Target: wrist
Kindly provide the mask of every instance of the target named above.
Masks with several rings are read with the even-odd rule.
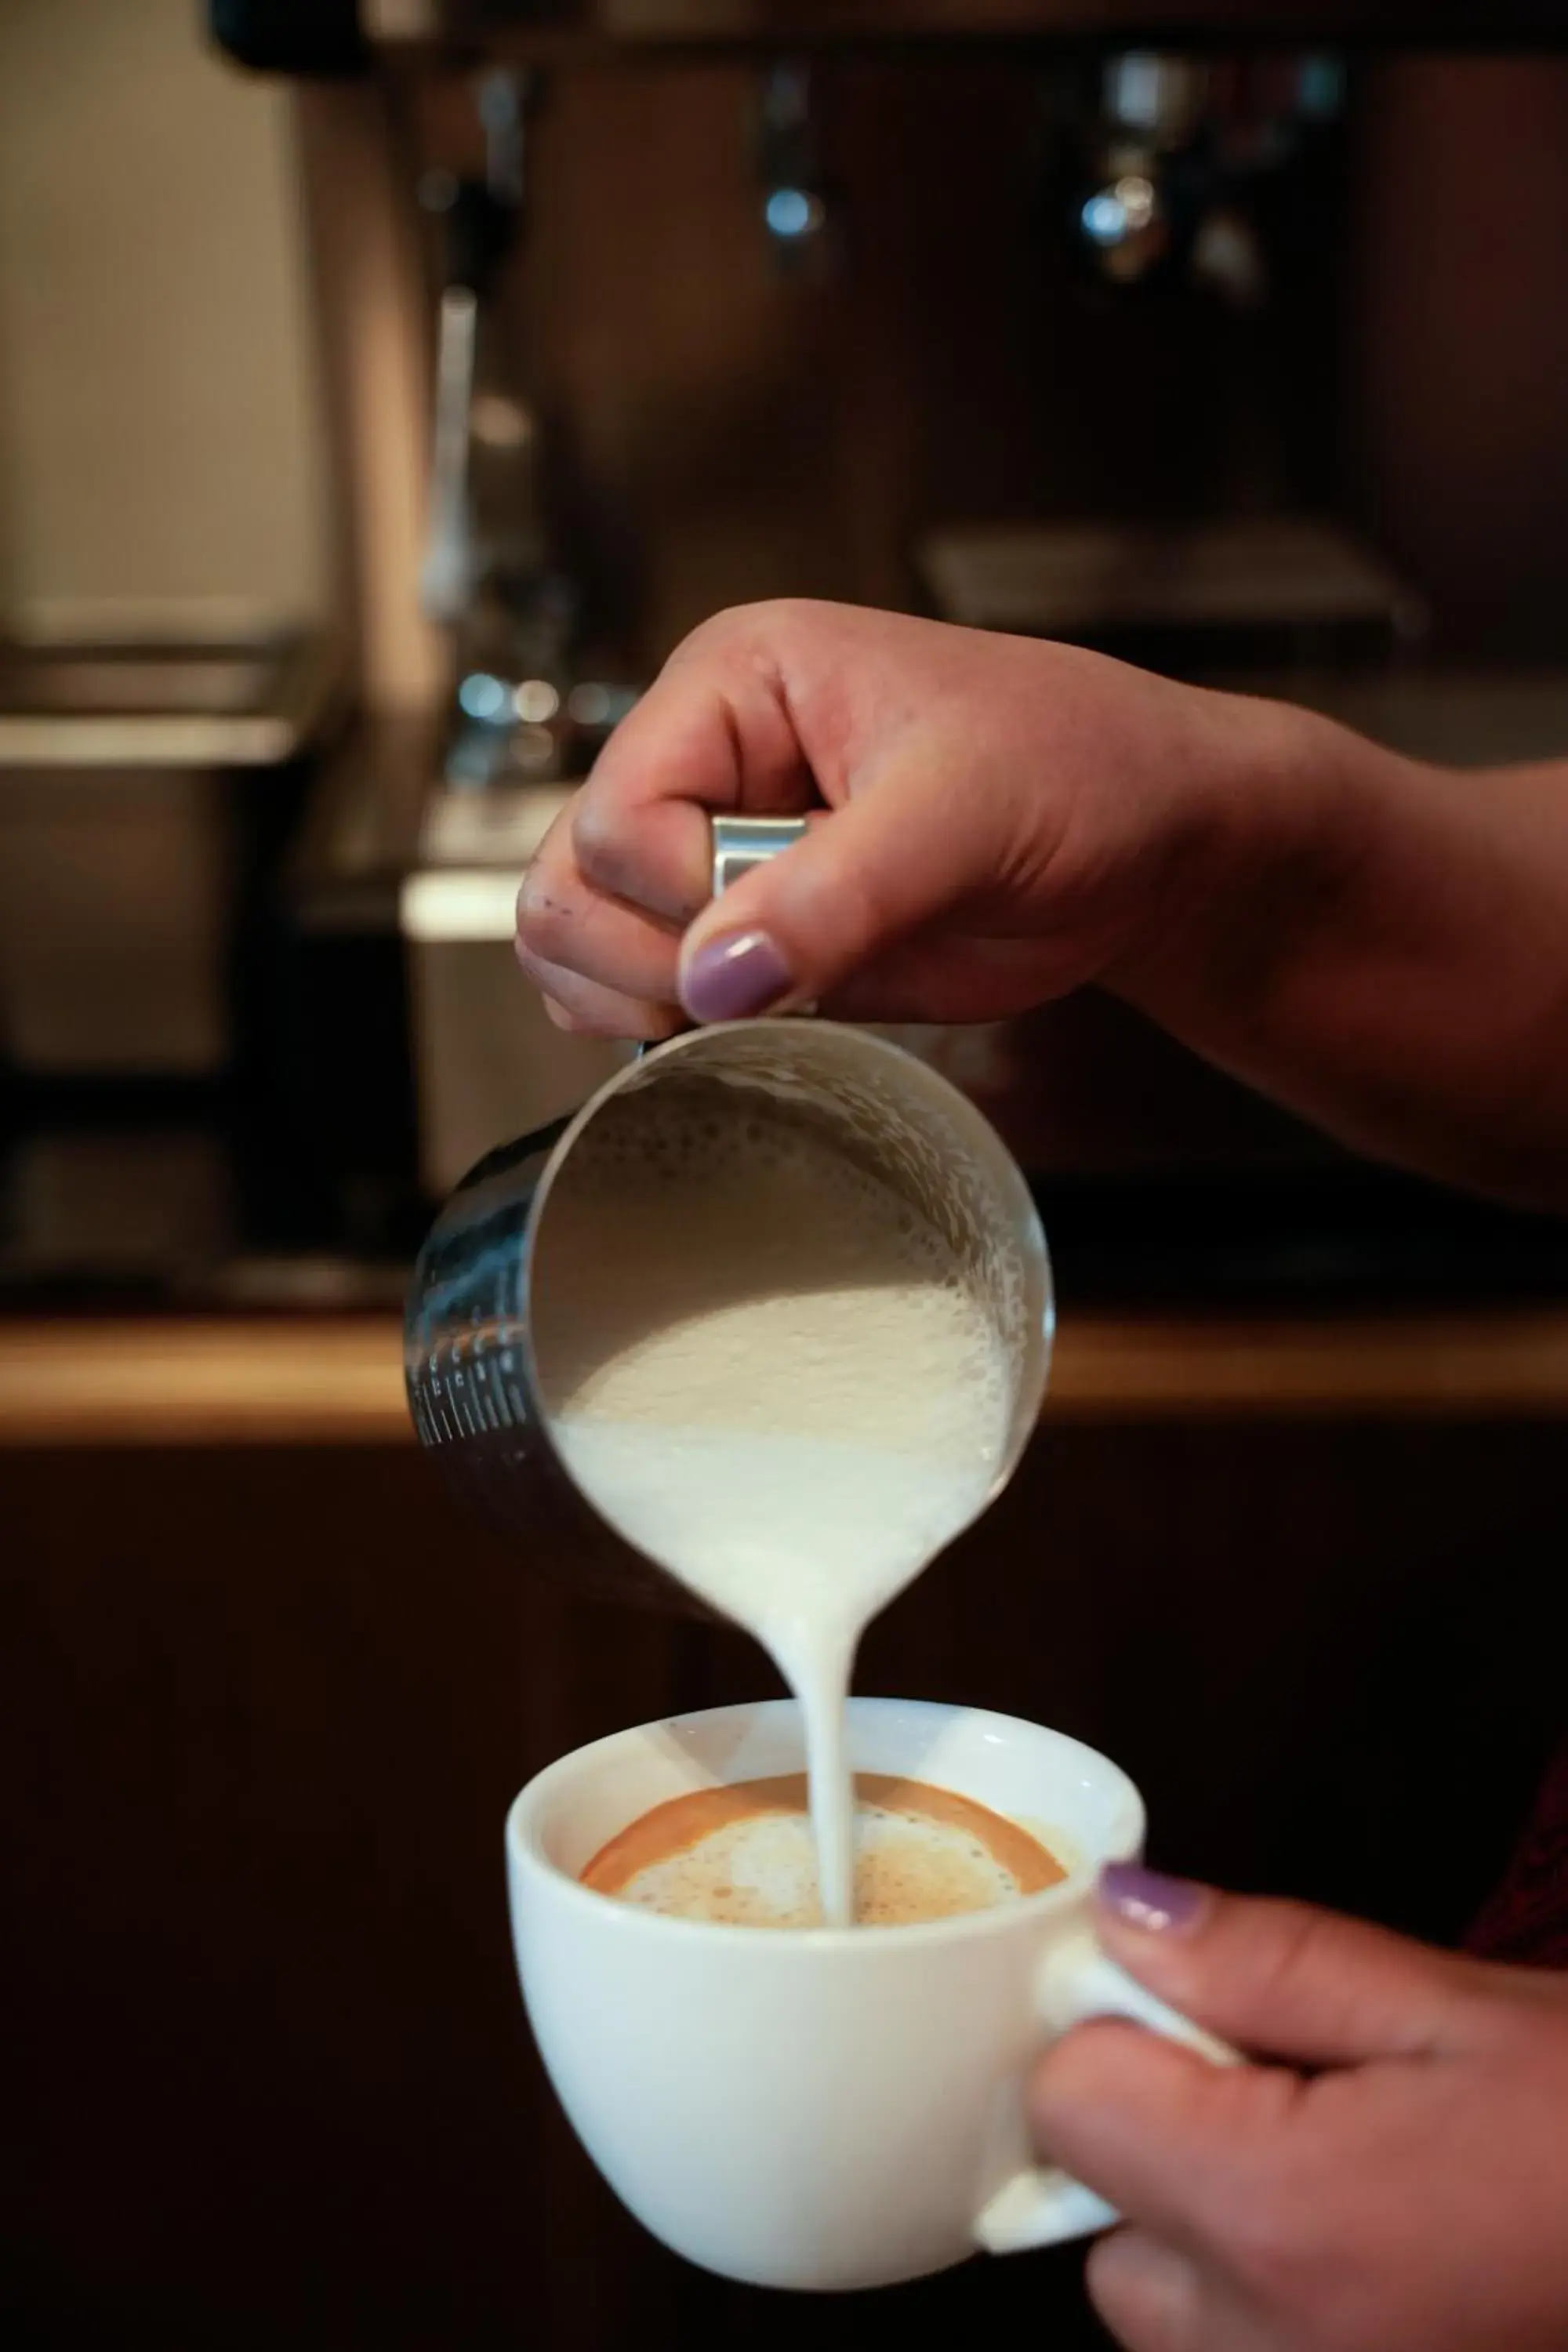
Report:
[[[1343,929],[1350,908],[1362,897],[1381,803],[1401,761],[1367,740],[1299,705],[1205,690],[1194,698],[1190,800],[1178,823],[1178,842],[1141,935],[1106,980],[1112,991],[1159,1022],[1202,1042],[1213,1013],[1223,1008],[1226,1024],[1273,1002],[1300,965],[1314,961],[1320,942]]]

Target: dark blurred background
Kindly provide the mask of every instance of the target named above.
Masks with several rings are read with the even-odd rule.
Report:
[[[575,1104],[619,1056],[548,1026],[510,960],[511,899],[533,845],[679,635],[722,604],[775,593],[844,597],[1103,646],[1175,674],[1293,696],[1427,758],[1474,770],[1568,751],[1568,50],[1558,7],[1236,0],[8,0],[0,13],[0,1583],[5,1598],[9,2078],[18,2105],[0,2300],[27,2343],[603,2347],[735,2332],[863,2343],[917,2326],[1032,2327],[1090,2344],[1072,2254],[978,2266],[903,2294],[800,2308],[700,2279],[646,2242],[595,2179],[542,2088],[510,1974],[499,1855],[506,1799],[550,1755],[626,1722],[770,1686],[738,1637],[577,1606],[456,1516],[406,1432],[396,1321],[409,1258],[437,1200],[485,1149]],[[1259,1105],[1101,1001],[994,1030],[910,1034],[998,1119],[1039,1191],[1064,1309],[1054,1402],[1013,1493],[872,1634],[861,1685],[1014,1708],[1109,1746],[1150,1790],[1157,1860],[1456,1937],[1500,1867],[1557,1723],[1568,1368],[1568,1231],[1366,1167]]]

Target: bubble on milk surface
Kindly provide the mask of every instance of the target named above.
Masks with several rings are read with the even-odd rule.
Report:
[[[810,1928],[823,1924],[809,1821],[800,1811],[764,1811],[725,1823],[689,1846],[645,1865],[613,1892],[624,1902],[664,1916],[720,1925],[776,1929]],[[1007,1864],[969,1831],[947,1822],[862,1801],[856,1810],[856,1921],[862,1927],[894,1927],[969,1914],[1018,1899],[1023,1889]]]

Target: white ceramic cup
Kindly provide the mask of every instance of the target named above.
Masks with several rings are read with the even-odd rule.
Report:
[[[803,1769],[801,1719],[788,1700],[721,1709],[630,1729],[571,1754],[537,1776],[514,1801],[506,1825],[510,1901],[522,1990],[538,2047],[569,2118],[610,2185],[652,2233],[690,2261],[743,2283],[818,2291],[905,2281],[959,2263],[975,2251],[1033,2248],[1096,2231],[1117,2218],[1104,2201],[1061,2172],[1029,2164],[1020,2095],[1026,2068],[1051,2039],[1091,2015],[1125,2015],[1225,2063],[1235,2054],[1146,1992],[1098,1948],[1090,1903],[1099,1865],[1139,1854],[1145,1822],[1140,1793],[1116,1765],[1079,1741],[1015,1718],[941,1705],[859,1698],[849,1701],[847,1739],[854,1769],[910,1776],[965,1794],[1042,1833],[1068,1870],[1058,1885],[995,1909],[906,1927],[774,1931],[668,1918],[584,1888],[575,1875],[609,1838],[654,1806],[704,1786]]]

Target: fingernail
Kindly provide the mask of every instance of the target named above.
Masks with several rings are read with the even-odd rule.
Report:
[[[752,929],[705,942],[692,956],[682,975],[680,997],[692,1020],[706,1023],[742,1019],[759,1013],[785,995],[793,986],[793,977],[777,946],[766,933]]]
[[[1100,1902],[1120,1923],[1151,1933],[1181,1933],[1194,1927],[1206,1907],[1210,1891],[1202,1885],[1153,1871],[1133,1861],[1107,1864],[1101,1871],[1097,1892]]]

